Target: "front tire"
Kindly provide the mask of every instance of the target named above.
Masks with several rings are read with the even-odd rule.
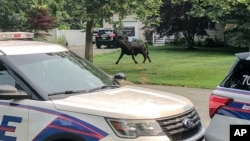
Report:
[[[60,134],[56,134],[52,136],[51,136],[44,140],[45,141],[84,141],[86,140],[76,135],[74,135],[66,133],[65,134],[61,133]]]

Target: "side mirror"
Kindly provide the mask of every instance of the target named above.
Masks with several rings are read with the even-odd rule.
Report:
[[[0,100],[16,99],[25,99],[29,98],[28,94],[27,93],[18,91],[16,88],[10,85],[0,85]]]
[[[117,80],[126,80],[126,77],[124,73],[117,73],[114,75],[114,79]]]

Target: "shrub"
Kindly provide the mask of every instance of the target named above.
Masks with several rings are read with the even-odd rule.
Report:
[[[204,42],[199,40],[195,42],[195,45],[201,47],[202,47]]]
[[[63,36],[59,37],[55,42],[57,44],[61,44],[59,45],[65,46],[67,41],[66,42],[66,38]]]
[[[216,46],[214,40],[211,38],[206,38],[204,42],[204,46],[207,47],[215,47]]]

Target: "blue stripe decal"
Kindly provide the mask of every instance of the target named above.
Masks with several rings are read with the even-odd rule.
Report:
[[[89,141],[97,141],[107,136],[109,134],[104,131],[92,125],[77,118],[52,110],[33,106],[23,105],[11,103],[4,102],[0,102],[0,106],[8,106],[18,108],[26,109],[30,110],[37,111],[57,116],[57,118],[53,121],[44,129],[37,135],[33,141],[43,141],[52,135],[61,134],[61,135],[66,134],[77,135],[77,136]]]
[[[231,117],[236,118],[248,120],[250,120],[250,104],[243,103],[239,102],[233,102],[229,105],[224,107],[219,108],[216,113],[217,114]]]

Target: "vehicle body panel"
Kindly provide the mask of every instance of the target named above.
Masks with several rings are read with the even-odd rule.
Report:
[[[200,122],[200,119],[191,101],[186,98],[173,94],[161,91],[131,86],[119,86],[115,80],[107,74],[89,62],[72,53],[66,48],[62,46],[53,44],[34,41],[0,41],[0,85],[9,85],[17,90],[17,94],[28,96],[22,99],[0,100],[1,119],[3,130],[0,134],[0,140],[17,141],[39,141],[44,140],[49,141],[70,139],[76,141],[96,141],[100,140],[105,141],[129,140],[142,141],[156,140],[171,141],[170,136],[164,132],[164,135],[143,135],[133,138],[125,138],[117,135],[112,126],[106,119],[110,118],[123,121],[134,120],[144,124],[144,120],[149,120],[154,122],[162,131],[167,120],[171,120],[178,126],[187,131],[179,134],[178,137],[184,138],[188,141],[202,140],[204,136],[204,129]],[[179,133],[179,130],[173,132]]]
[[[212,91],[212,96],[220,96],[232,99],[230,103],[221,106],[217,109],[208,126],[205,133],[206,141],[228,141],[230,136],[230,125],[250,125],[250,93],[249,89],[250,85],[249,80],[250,72],[249,59],[250,53],[239,53],[235,55],[238,57],[235,62],[232,66],[228,74],[222,82],[216,89]]]
[[[73,111],[77,112],[82,111],[89,114],[94,114],[100,116],[112,117],[116,116],[116,118],[129,119],[151,119],[164,117],[179,114],[192,108],[193,107],[192,103],[185,98],[167,93],[156,91],[151,90],[143,88],[129,86],[125,86],[120,88],[102,91],[89,94],[82,94],[74,96],[70,96],[62,100],[52,100],[56,108],[63,110]]]

